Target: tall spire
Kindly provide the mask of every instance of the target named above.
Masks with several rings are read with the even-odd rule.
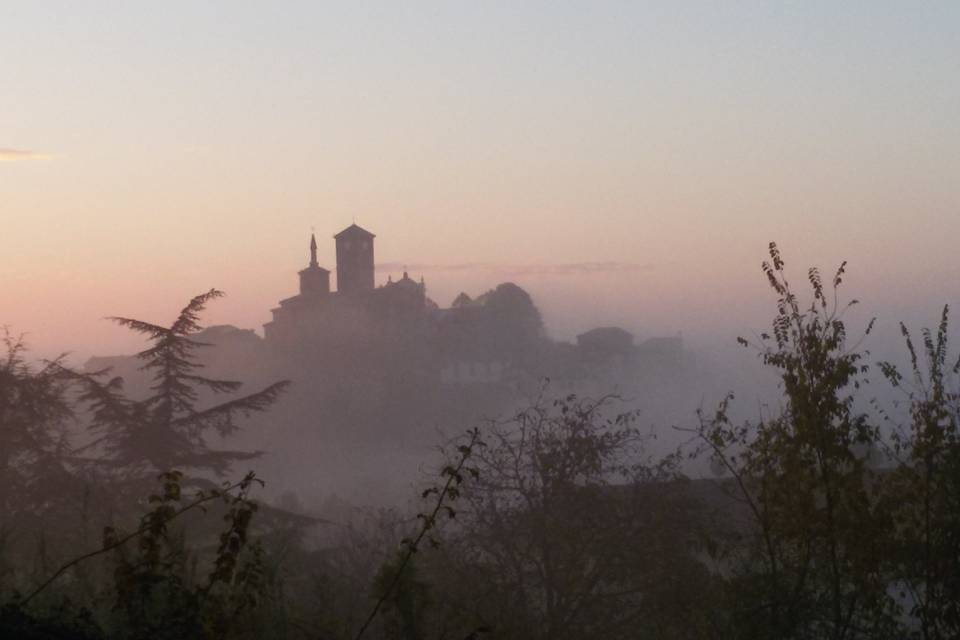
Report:
[[[317,255],[317,244],[315,238],[315,236],[312,232],[311,236],[310,249],[310,266],[314,267],[318,266]]]

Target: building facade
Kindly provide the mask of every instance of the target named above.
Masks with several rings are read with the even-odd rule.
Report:
[[[353,223],[335,236],[337,291],[330,291],[330,271],[319,265],[317,257],[317,243],[313,234],[310,240],[310,259],[307,267],[299,272],[299,294],[282,300],[272,311],[272,320],[264,325],[264,336],[267,343],[276,350],[289,352],[333,345],[341,346],[371,342],[374,337],[388,333],[398,326],[423,320],[428,305],[423,280],[416,282],[405,272],[396,282],[391,278],[382,286],[375,286],[375,269],[374,234]]]

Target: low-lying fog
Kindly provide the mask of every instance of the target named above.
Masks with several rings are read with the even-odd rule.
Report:
[[[208,376],[244,380],[248,391],[279,379],[292,379],[293,386],[267,414],[248,420],[242,433],[219,444],[225,447],[264,451],[262,458],[247,463],[268,481],[268,493],[275,498],[294,495],[302,508],[317,509],[333,498],[360,504],[406,501],[437,461],[436,446],[488,418],[505,417],[536,395],[544,378],[551,378],[547,394],[619,395],[611,410],[640,409],[639,427],[657,436],[649,444],[651,454],[666,455],[687,438],[672,427],[694,425],[698,407],[709,411],[729,392],[735,393],[734,417],[753,420],[778,410],[776,373],[761,366],[756,349],[737,345],[737,335],[756,341],[775,313],[775,298],[757,267],[750,290],[706,294],[692,281],[694,296],[663,288],[658,265],[598,262],[543,265],[446,264],[378,264],[377,283],[399,280],[405,266],[417,282],[423,275],[427,297],[446,310],[461,291],[474,298],[508,280],[528,292],[541,315],[546,340],[521,362],[494,339],[470,334],[511,329],[468,328],[456,336],[427,334],[398,352],[379,326],[367,341],[361,332],[342,348],[325,344],[280,354],[264,342],[262,325],[276,301],[295,293],[294,281],[275,291],[237,289],[204,312],[203,325],[215,327],[202,337],[214,345],[202,352]],[[126,357],[143,346],[138,337],[98,317],[72,314],[46,317],[35,326],[12,327],[27,332],[35,357],[71,350],[70,361],[94,369],[111,366],[135,396],[146,393],[147,384],[135,361]],[[903,319],[913,330],[935,325],[946,299],[917,301],[918,291],[885,291],[854,276],[840,288],[841,304],[854,296],[865,299],[846,313],[851,346],[871,351],[871,360],[902,361],[906,353],[897,323]],[[162,324],[172,319],[185,301],[166,294],[160,299],[102,301],[101,315],[127,315]],[[594,328],[620,327],[633,336],[629,351],[590,352],[577,338]],[[896,396],[876,371],[871,385],[859,393],[865,408],[874,396],[891,408]],[[805,270],[796,265],[792,278],[800,295],[807,295]],[[872,335],[859,340],[871,316],[879,318]],[[71,333],[60,328],[67,321],[82,329]],[[692,475],[710,474],[698,465],[687,470]],[[355,361],[353,350],[364,355],[362,364]],[[894,294],[905,295],[903,305],[892,299]]]

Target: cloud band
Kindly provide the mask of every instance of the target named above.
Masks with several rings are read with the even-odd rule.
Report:
[[[465,263],[442,264],[416,263],[407,264],[392,262],[378,264],[377,269],[383,271],[394,271],[407,270],[416,272],[457,271],[466,271],[489,272],[511,275],[537,276],[542,275],[581,275],[653,271],[655,265],[610,261],[593,262],[540,264]]]
[[[34,151],[9,148],[0,148],[0,162],[4,161],[11,162],[16,161],[39,160],[50,159],[51,155]]]

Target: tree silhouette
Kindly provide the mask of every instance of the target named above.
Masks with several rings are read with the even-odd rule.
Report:
[[[25,360],[26,346],[22,339],[4,330],[0,343],[6,353],[0,360],[0,522],[14,518],[24,510],[46,503],[69,478],[64,465],[68,446],[65,426],[75,416],[67,398],[68,382],[61,373],[62,369],[59,358],[36,369]]]
[[[237,419],[268,409],[289,384],[288,380],[277,382],[255,393],[230,399],[202,409],[198,407],[201,392],[211,392],[216,395],[236,392],[243,384],[237,381],[207,378],[197,373],[203,366],[196,358],[196,350],[209,345],[192,338],[200,329],[199,316],[208,302],[223,295],[220,291],[213,289],[190,300],[169,327],[123,317],[111,317],[113,321],[147,337],[151,345],[136,355],[144,363],[141,369],[152,374],[151,395],[142,400],[133,400],[124,395],[122,379],[116,377],[105,381],[109,369],[77,376],[85,386],[81,398],[92,410],[91,430],[101,435],[89,446],[101,448],[112,462],[126,468],[141,468],[150,474],[171,469],[206,469],[223,476],[233,462],[258,456],[260,452],[252,452],[211,449],[207,440],[212,433],[229,436],[238,430]]]
[[[919,346],[904,323],[900,325],[910,358],[910,369],[903,374],[890,362],[879,362],[880,369],[891,383],[905,392],[909,414],[907,425],[899,425],[893,434],[893,451],[899,463],[887,478],[882,506],[892,514],[895,524],[894,546],[889,560],[898,584],[905,594],[909,614],[919,621],[919,637],[928,640],[955,638],[960,634],[960,391],[957,384],[960,362],[948,354],[948,326],[949,308],[944,306],[936,332],[924,328]]]
[[[461,618],[495,628],[499,638],[602,639],[648,637],[638,634],[638,623],[663,630],[664,637],[689,637],[699,623],[693,615],[681,615],[686,599],[701,597],[705,573],[690,552],[693,536],[688,503],[677,480],[673,458],[650,464],[644,437],[634,426],[637,411],[611,412],[619,400],[611,396],[594,400],[570,395],[550,400],[541,396],[508,420],[491,422],[482,430],[486,444],[471,460],[478,476],[463,488],[463,505],[447,529],[439,554],[436,592],[463,604]]]
[[[848,344],[843,312],[856,301],[841,307],[837,292],[845,273],[845,263],[838,268],[828,292],[816,268],[807,272],[814,299],[805,307],[786,280],[783,258],[773,242],[762,269],[778,298],[772,332],[759,335],[759,343],[737,338],[742,345],[756,347],[763,363],[778,371],[785,405],[781,413],[763,417],[758,423],[734,424],[728,416],[729,396],[712,416],[701,414],[701,450],[731,474],[730,493],[744,511],[748,520],[725,553],[735,605],[733,611],[739,637],[800,638],[813,637],[834,639],[896,637],[889,577],[883,573],[882,558],[889,522],[876,504],[875,488],[880,482],[860,452],[880,441],[878,431],[858,409],[853,398],[868,371],[864,352]]]

